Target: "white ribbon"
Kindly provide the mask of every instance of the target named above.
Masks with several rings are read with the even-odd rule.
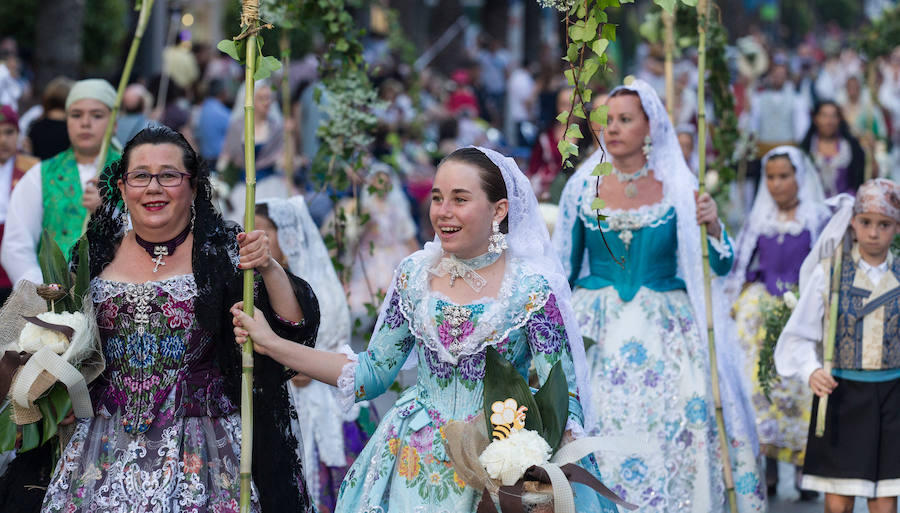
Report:
[[[79,418],[88,418],[93,417],[93,409],[84,376],[71,364],[48,348],[44,347],[32,355],[20,371],[12,388],[11,398],[23,408],[32,408],[28,397],[30,389],[41,373],[45,370],[67,387],[75,416]]]

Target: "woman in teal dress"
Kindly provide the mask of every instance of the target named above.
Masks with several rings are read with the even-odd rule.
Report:
[[[595,417],[585,419],[592,434],[602,437],[606,447],[596,453],[602,474],[615,485],[613,490],[645,511],[723,512],[727,506],[710,375],[703,292],[699,222],[708,226],[709,263],[716,276],[727,275],[733,260],[730,239],[718,219],[715,204],[708,195],[696,197],[697,181],[685,164],[672,126],[656,93],[644,82],[636,79],[631,85],[615,89],[607,102],[609,117],[602,148],[589,158],[568,182],[562,196],[559,221],[553,235],[573,288],[573,307],[583,335],[595,342],[587,354]],[[732,338],[722,336],[724,302],[714,300],[717,356],[728,439],[740,512],[765,510],[765,493],[760,484],[755,431],[739,364],[740,353]],[[614,170],[610,176],[593,177],[591,171],[609,156]],[[592,204],[597,195],[606,203],[601,221]]]
[[[583,346],[568,303],[570,293],[561,265],[554,252],[528,181],[512,160],[490,150],[463,148],[448,156],[438,169],[433,188],[430,215],[437,238],[399,264],[366,353],[339,355],[312,350],[296,351],[272,334],[263,323],[235,310],[238,341],[250,332],[257,350],[311,377],[337,385],[348,404],[377,397],[389,387],[405,364],[418,363],[417,384],[406,391],[384,418],[342,483],[336,512],[476,512],[481,493],[470,488],[455,474],[445,450],[443,428],[448,421],[469,421],[482,411],[486,347],[493,346],[525,375],[532,361],[542,384],[554,363],[561,361],[570,388],[568,437],[581,436],[584,415],[579,397],[587,385]],[[615,505],[581,484],[574,484],[578,512],[617,512]],[[590,457],[579,462],[596,473],[596,466]]]

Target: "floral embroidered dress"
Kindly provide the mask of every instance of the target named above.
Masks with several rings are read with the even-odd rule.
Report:
[[[810,418],[811,394],[808,386],[802,379],[782,377],[772,383],[770,396],[771,400],[767,399],[758,381],[759,350],[765,337],[762,310],[766,303],[784,300],[780,297],[798,283],[801,263],[810,250],[812,233],[798,221],[781,221],[777,223],[778,233],[759,236],[755,251],[746,275],[747,284],[734,306],[734,314],[738,338],[745,353],[746,374],[750,377],[752,384],[752,401],[756,414],[757,432],[761,448],[767,457],[774,458],[799,466],[803,464]]]
[[[373,436],[348,473],[341,488],[336,511],[374,513],[395,512],[438,513],[475,512],[480,497],[455,474],[445,450],[442,428],[449,420],[471,421],[482,409],[485,347],[493,346],[525,375],[533,361],[540,383],[546,379],[553,364],[562,360],[570,390],[569,427],[582,426],[581,407],[577,398],[574,370],[562,317],[546,280],[516,259],[508,259],[506,271],[497,299],[485,298],[466,305],[455,304],[440,293],[430,291],[428,268],[434,265],[417,253],[403,261],[398,270],[383,322],[374,335],[367,350],[345,366],[338,384],[347,403],[375,398],[389,387],[412,352],[418,361],[418,383],[406,391],[384,417]],[[617,512],[613,504],[582,485],[575,484],[577,511]],[[593,461],[584,459],[581,463],[593,467]]]
[[[61,457],[44,500],[43,512],[212,513],[237,512],[239,499],[240,417],[235,404],[225,395],[225,381],[216,364],[214,336],[199,326],[194,307],[199,294],[193,275],[180,275],[161,281],[141,283],[122,283],[93,278],[91,286],[107,368],[91,389],[96,417],[79,421],[71,440]],[[252,497],[252,511],[260,511],[255,484]]]
[[[594,194],[593,182],[584,184],[573,227],[570,281],[573,285],[573,307],[584,337],[595,343],[586,350],[595,410],[599,416],[591,434],[605,438],[606,449],[596,453],[602,475],[611,482],[613,491],[646,512],[720,512],[727,511],[709,369],[708,349],[700,336],[685,284],[677,274],[677,224],[675,208],[665,200],[633,210],[606,211],[607,219],[599,225],[595,212],[590,207]],[[743,433],[742,424],[726,417],[740,511],[765,511],[765,495],[761,486],[752,434]],[[731,242],[725,234],[722,241],[709,239],[711,270],[722,276],[732,267]],[[723,401],[736,394],[724,386]],[[611,259],[610,251],[621,261],[624,257],[624,267]],[[603,228],[609,250],[600,235]],[[589,267],[589,273],[581,273],[582,265]]]

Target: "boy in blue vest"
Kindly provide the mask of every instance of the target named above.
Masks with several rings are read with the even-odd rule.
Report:
[[[887,179],[873,179],[860,186],[855,200],[842,194],[835,202],[844,204],[834,215],[804,265],[806,276],[801,270],[801,294],[799,302],[781,335],[775,353],[777,371],[784,376],[800,376],[807,380],[818,398],[829,396],[823,437],[815,437],[815,428],[819,399],[814,400],[801,488],[825,492],[825,513],[853,512],[855,497],[866,497],[870,513],[896,512],[900,485],[900,262],[890,251],[891,242],[900,231],[900,186]],[[838,309],[832,373],[823,370],[819,347],[823,337],[823,319],[830,295],[830,277],[835,248],[843,243],[844,253],[839,276]]]

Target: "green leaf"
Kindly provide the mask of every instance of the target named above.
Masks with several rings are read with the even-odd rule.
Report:
[[[76,270],[74,287],[72,293],[74,305],[77,311],[82,309],[84,296],[89,289],[90,281],[89,250],[89,244],[86,233],[79,240],[76,247],[78,254],[78,266]]]
[[[592,201],[591,206],[591,210],[599,210],[604,208],[605,207],[605,203],[602,199],[598,198],[594,198]]]
[[[596,166],[592,172],[590,176],[608,176],[612,171],[613,165],[609,162],[602,162]]]
[[[534,400],[540,412],[543,430],[540,434],[551,447],[551,452],[555,452],[558,447],[564,433],[568,411],[568,388],[565,373],[562,368],[561,361],[557,361],[553,366],[546,380],[534,396]]]
[[[591,48],[595,54],[599,56],[603,55],[609,45],[609,40],[600,38],[594,41]]]
[[[579,52],[581,45],[573,42],[569,44],[567,49],[566,58],[569,62],[576,62]]]
[[[217,44],[217,49],[228,55],[235,60],[239,62],[243,62],[243,58],[236,42],[230,39],[224,39]]]
[[[576,103],[573,110],[573,114],[577,117],[582,119],[586,119],[586,115],[584,111],[583,107],[581,103]]]
[[[17,432],[17,426],[11,417],[12,406],[9,402],[0,414],[0,452],[6,452],[15,449],[15,445]]]
[[[608,119],[608,105],[601,105],[591,111],[590,116],[590,122],[597,123],[604,127],[606,126]]]
[[[495,402],[513,398],[519,405],[527,408],[525,423],[525,428],[543,434],[543,426],[540,411],[528,385],[513,365],[509,362],[492,346],[488,346],[485,357],[485,373],[483,389],[485,420],[489,434],[493,432],[493,427],[490,421],[491,411],[491,405]]]
[[[40,438],[38,424],[37,422],[22,426],[22,444],[18,451],[21,452],[25,452],[38,447],[40,442]]]
[[[42,414],[41,425],[41,446],[56,434],[58,425],[54,418],[54,414],[48,401],[39,400],[35,403]]]
[[[599,59],[596,57],[592,57],[585,60],[580,74],[579,79],[583,85],[587,85],[599,69],[600,65]]]
[[[70,294],[72,289],[71,276],[68,270],[68,263],[60,248],[46,230],[42,230],[40,246],[38,255],[38,259],[42,274],[43,279],[45,284],[59,284],[62,290]],[[63,298],[56,301],[56,312],[76,310],[69,294]]]
[[[616,42],[616,25],[611,23],[605,23],[601,31],[601,37],[611,42]]]
[[[565,139],[580,139],[584,137],[578,125],[572,122],[567,129],[564,136]]]
[[[275,56],[264,56],[257,62],[257,68],[254,74],[254,80],[262,80],[268,78],[271,74],[273,72],[281,69],[281,62]]]
[[[596,345],[596,341],[588,337],[583,337],[584,347],[586,352],[590,347]]]
[[[567,119],[568,119],[569,113],[568,111],[561,111],[556,118],[557,121],[562,124],[566,123]]]
[[[564,76],[566,77],[568,85],[571,86],[575,86],[575,79],[574,70],[570,68],[571,69],[568,69],[564,70]]]
[[[696,7],[697,3],[697,0],[681,0],[682,3],[687,6],[692,7]]]
[[[349,48],[349,44],[346,39],[340,39],[336,42],[335,47],[335,49],[340,52],[346,52]]]

